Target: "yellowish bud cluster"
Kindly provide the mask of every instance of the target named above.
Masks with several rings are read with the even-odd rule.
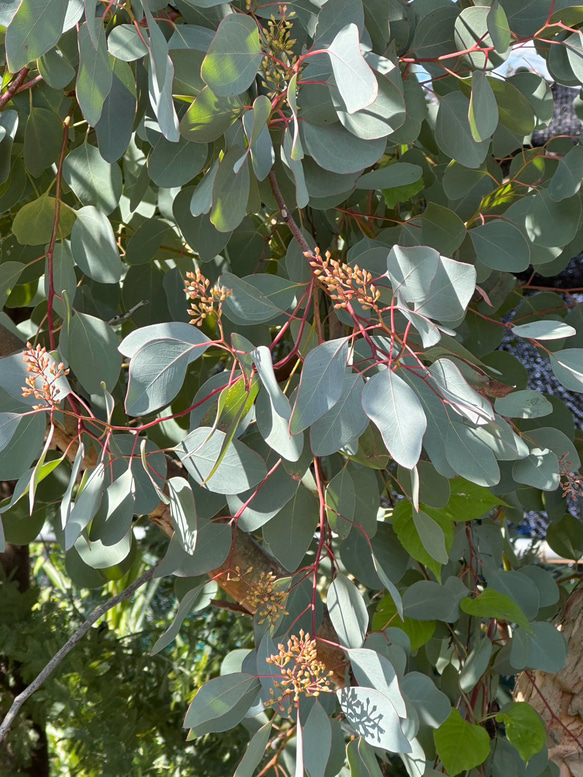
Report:
[[[22,392],[23,397],[33,396],[43,404],[35,405],[35,409],[51,406],[55,407],[59,402],[57,381],[69,373],[69,369],[66,369],[63,363],[56,364],[44,347],[38,345],[34,349],[29,341],[23,355],[23,359],[26,365],[26,369],[29,375],[26,379]],[[40,380],[40,385],[36,382]]]
[[[268,703],[272,705],[278,704],[287,697],[297,702],[302,694],[307,697],[316,697],[325,692],[332,692],[329,678],[333,673],[326,670],[325,666],[317,657],[316,641],[301,629],[298,636],[292,635],[286,646],[278,644],[278,653],[270,656],[266,659],[267,663],[271,664],[280,668],[283,679],[274,681],[274,686],[278,693],[274,693],[273,689],[270,691],[272,698]]]
[[[296,40],[291,38],[292,23],[288,19],[294,15],[294,11],[288,13],[287,8],[284,4],[280,9],[281,18],[277,20],[272,16],[267,25],[267,29],[263,29],[264,44],[268,54],[264,59],[261,66],[262,84],[268,91],[270,98],[286,90],[291,71],[297,61],[297,57],[292,50]]]
[[[316,247],[314,254],[307,254],[313,273],[334,303],[334,308],[346,308],[347,304],[353,300],[358,302],[365,308],[377,309],[377,303],[380,297],[380,292],[372,283],[372,274],[356,265],[351,266],[341,261],[332,258],[330,252],[327,251],[324,258],[321,257],[319,249]]]
[[[285,608],[288,596],[288,592],[284,590],[277,590],[276,586],[277,582],[276,576],[271,572],[261,572],[259,580],[252,585],[250,591],[246,597],[245,604],[249,610],[257,614],[260,625],[266,621],[273,625],[281,615],[289,615]]]
[[[228,290],[221,286],[215,286],[210,289],[210,280],[204,276],[197,267],[196,272],[186,272],[185,289],[186,295],[191,301],[190,309],[188,313],[193,319],[189,322],[194,325],[201,326],[205,318],[215,312],[219,319],[222,314],[222,306],[225,300],[232,294],[232,290]]]

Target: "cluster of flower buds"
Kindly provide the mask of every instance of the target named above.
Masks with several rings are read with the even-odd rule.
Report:
[[[261,572],[259,579],[252,585],[244,603],[250,611],[255,613],[258,617],[258,622],[262,624],[267,621],[272,625],[276,622],[281,615],[289,615],[285,608],[288,596],[288,592],[281,589],[277,590],[278,578],[271,572]]]
[[[326,252],[323,259],[317,247],[313,254],[308,253],[304,254],[309,260],[313,273],[334,303],[334,308],[345,308],[350,301],[355,300],[363,307],[377,310],[377,304],[380,297],[380,292],[372,283],[372,274],[356,265],[352,266],[332,258],[330,252]]]
[[[284,5],[279,7],[280,18],[276,20],[273,15],[267,24],[267,29],[263,29],[264,44],[268,54],[263,60],[261,67],[262,86],[267,89],[268,95],[271,99],[287,89],[290,73],[298,58],[292,49],[297,40],[291,38],[292,23],[288,20],[294,15],[294,11],[288,12],[287,7]]]
[[[325,666],[317,657],[316,640],[311,639],[309,635],[300,630],[299,637],[293,635],[285,647],[282,643],[278,645],[278,653],[270,656],[266,659],[267,663],[271,664],[280,668],[283,679],[275,680],[273,684],[277,692],[270,690],[272,698],[268,703],[272,705],[278,704],[287,698],[292,698],[296,703],[302,694],[307,697],[316,697],[325,692],[332,692],[329,679],[333,673],[330,671],[326,672]]]
[[[186,295],[191,301],[190,309],[188,313],[193,319],[189,322],[194,325],[201,326],[205,319],[210,315],[216,313],[218,319],[222,314],[222,306],[224,302],[233,292],[221,286],[210,287],[210,280],[204,276],[198,268],[193,272],[186,272],[185,289]]]
[[[33,396],[43,404],[35,405],[34,409],[49,407],[55,407],[59,401],[59,389],[57,382],[60,378],[66,376],[69,372],[62,363],[57,364],[47,352],[45,348],[38,345],[34,349],[29,341],[23,355],[23,359],[26,365],[26,369],[29,374],[25,381],[26,385],[22,391],[22,397]]]
[[[571,461],[567,460],[568,453],[559,460],[559,467],[561,482],[561,487],[565,498],[569,496],[576,499],[583,496],[583,475],[573,471],[573,466]]]

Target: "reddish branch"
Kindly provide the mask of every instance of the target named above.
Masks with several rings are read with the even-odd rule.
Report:
[[[53,272],[54,264],[54,251],[59,228],[61,196],[62,170],[66,150],[68,141],[70,116],[67,116],[64,121],[63,137],[56,178],[55,207],[55,212],[52,233],[47,253],[47,269],[48,283],[47,306],[47,313],[49,336],[51,351],[56,348],[53,314],[53,305],[55,293]]]
[[[0,110],[2,110],[5,106],[20,89],[25,80],[30,68],[24,67],[16,75],[8,88],[0,97]]]
[[[525,669],[524,674],[530,682],[550,715],[552,721],[556,723],[576,744],[579,750],[583,752],[583,746],[579,740],[569,729],[561,719],[556,714],[553,710],[537,684],[531,672]]]

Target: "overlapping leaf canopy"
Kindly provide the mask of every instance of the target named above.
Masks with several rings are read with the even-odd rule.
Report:
[[[559,593],[551,576],[510,556],[501,527],[535,505],[547,511],[559,553],[582,555],[582,538],[564,541],[581,443],[564,403],[533,391],[518,360],[498,348],[505,338],[524,338],[538,347],[564,389],[583,393],[583,322],[576,302],[530,281],[530,274],[556,275],[583,246],[582,203],[583,152],[573,137],[558,137],[534,148],[531,134],[549,127],[554,97],[545,77],[517,66],[512,54],[532,42],[554,80],[571,87],[583,84],[582,7],[563,0],[455,2],[432,0],[290,0],[287,4],[206,0],[102,2],[18,0],[1,4],[5,57],[0,134],[1,324],[31,346],[0,361],[0,478],[17,481],[12,497],[0,506],[6,542],[31,542],[41,527],[27,516],[37,504],[68,556],[73,583],[83,587],[105,583],[112,568],[127,569],[140,546],[131,519],[150,514],[174,533],[157,573],[195,579],[158,651],[174,638],[209,573],[254,619],[256,648],[197,693],[185,719],[192,736],[228,730],[244,720],[254,737],[236,775],[253,775],[270,740],[286,754],[279,767],[321,776],[379,774],[378,760],[400,756],[410,777],[471,770],[488,760],[488,774],[505,775],[505,764],[482,726],[496,695],[497,676],[531,668],[557,672],[565,655],[562,637],[550,623]],[[538,726],[518,704],[501,713],[496,738],[510,743],[524,760],[539,757],[538,775],[552,775]],[[277,673],[277,656],[306,679]],[[344,689],[332,694],[328,670]]]

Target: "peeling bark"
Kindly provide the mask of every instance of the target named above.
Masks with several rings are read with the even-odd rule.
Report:
[[[548,674],[540,671],[524,672],[518,678],[514,695],[516,701],[526,701],[539,713],[547,729],[547,744],[549,751],[549,758],[556,763],[560,770],[560,777],[583,777],[583,586],[579,586],[570,596],[555,624],[562,632],[567,642],[567,657],[565,665],[561,671],[554,675]]]

